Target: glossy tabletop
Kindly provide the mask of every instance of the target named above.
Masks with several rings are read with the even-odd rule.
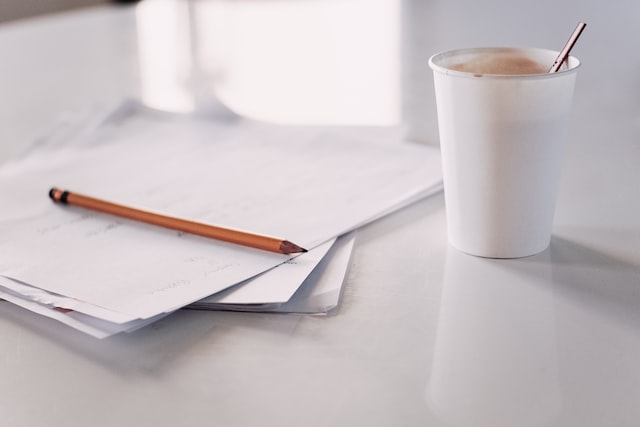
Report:
[[[148,426],[300,426],[636,426],[640,421],[640,110],[640,3],[633,0],[605,2],[415,0],[195,1],[191,3],[147,0],[136,6],[107,6],[0,24],[0,159],[7,160],[56,127],[132,97],[159,109],[207,113],[216,99],[242,115],[279,123],[402,126],[409,140],[438,144],[432,76],[426,60],[436,52],[459,47],[509,45],[560,49],[579,20],[589,24],[573,53],[583,61],[578,76],[571,127],[550,249],[536,256],[514,260],[493,260],[468,256],[448,247],[444,201],[440,193],[359,230],[340,309],[326,317],[193,311],[182,310],[140,331],[97,340],[0,301],[0,418],[2,426]]]

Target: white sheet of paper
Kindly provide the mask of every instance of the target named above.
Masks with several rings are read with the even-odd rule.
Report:
[[[0,286],[0,299],[3,299],[15,305],[41,315],[52,319],[99,339],[105,338],[118,333],[125,332],[130,332],[152,323],[167,315],[163,314],[146,319],[141,319],[123,323],[115,323],[91,316],[78,312],[63,312],[58,310],[55,306],[38,302],[23,297],[7,289]]]
[[[316,283],[332,284],[337,289],[336,293],[330,296],[333,306],[337,304],[337,297],[346,269],[353,241],[351,237],[340,237],[338,245],[332,240],[254,278],[198,302],[192,308],[212,310],[256,311],[255,307],[270,307],[259,310],[266,312],[286,312],[286,304],[301,286],[313,289],[318,287]],[[147,325],[164,316],[159,316],[144,320],[136,320],[122,314],[109,311],[75,299],[53,294],[43,290],[0,276],[0,298],[36,313],[50,318],[99,339],[118,333],[131,331]],[[342,275],[335,273],[318,281],[317,270],[313,281],[305,280],[314,270],[323,259],[325,264],[331,259],[333,272],[342,267]],[[309,304],[316,302],[318,298],[310,298]],[[332,255],[325,258],[328,251]],[[348,243],[348,252],[344,247]],[[61,308],[73,310],[57,310]],[[335,248],[341,248],[339,253]],[[326,302],[321,307],[327,306]]]
[[[200,300],[198,304],[232,304],[236,305],[251,304],[280,304],[288,301],[298,289],[307,277],[334,245],[335,238],[310,250],[278,266],[259,275],[223,291]]]
[[[70,296],[107,309],[143,318],[171,311],[223,289],[286,261],[289,257],[208,240],[75,208],[53,205],[46,195],[52,185],[110,200],[190,218],[287,238],[310,248],[365,223],[440,181],[439,154],[435,148],[396,143],[380,144],[344,138],[337,134],[252,123],[230,126],[200,120],[142,114],[129,117],[118,125],[93,134],[93,144],[60,150],[46,156],[32,155],[0,169],[0,190],[9,200],[0,216],[0,270],[1,274],[62,295]]]
[[[355,239],[355,232],[338,238],[328,252],[308,274],[295,294],[285,302],[281,303],[276,302],[259,304],[235,304],[229,301],[222,302],[211,296],[186,307],[190,308],[208,310],[246,311],[255,312],[322,315],[327,313],[338,306],[348,268]]]
[[[325,315],[338,306],[341,296],[350,261],[355,240],[355,233],[339,238],[328,254],[311,273],[299,290],[292,298],[280,307],[267,311],[301,314]]]
[[[19,297],[24,300],[33,302],[48,307],[74,311],[98,319],[117,324],[124,324],[138,319],[133,316],[118,312],[111,311],[98,306],[93,305],[81,300],[57,294],[16,281],[12,279],[0,276],[0,289]]]
[[[208,297],[222,304],[274,304],[288,301],[311,271],[331,247],[334,239],[271,269],[261,274],[254,279],[249,279],[231,288]],[[119,120],[142,110],[151,111],[136,102],[130,100],[121,103],[115,107],[100,108],[73,114],[69,113],[46,134],[35,142],[22,156],[28,155],[35,150],[57,150],[86,142],[87,136],[101,127],[117,124]],[[63,317],[60,311],[54,312],[48,310],[57,308],[83,313],[89,323],[95,318],[119,324],[132,322],[135,318],[126,314],[110,311],[77,299],[51,293],[43,289],[37,288],[0,276],[0,293],[2,287],[14,297],[19,294],[22,307],[29,301],[35,303],[39,313],[53,314],[56,319]],[[228,123],[240,118],[226,109],[221,110],[207,111],[207,118]],[[76,316],[69,326],[82,326],[82,317]],[[381,136],[379,131],[372,134],[367,134],[368,138]]]

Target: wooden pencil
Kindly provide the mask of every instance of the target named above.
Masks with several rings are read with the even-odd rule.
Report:
[[[52,188],[49,192],[50,198],[56,202],[80,207],[121,217],[180,231],[232,243],[268,251],[287,254],[306,252],[308,251],[291,242],[277,238],[198,222],[164,215],[126,206],[119,204],[56,188]]]

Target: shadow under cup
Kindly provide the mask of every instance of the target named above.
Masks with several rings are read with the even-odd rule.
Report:
[[[442,160],[449,241],[455,248],[473,255],[496,258],[514,258],[528,256],[542,251],[549,245],[558,183],[567,133],[577,69],[581,63],[574,57],[569,57],[558,73],[539,72],[527,74],[488,73],[481,71],[459,71],[460,65],[482,59],[516,57],[539,64],[543,70],[549,70],[559,52],[534,48],[476,48],[444,52],[431,57],[428,62],[434,73],[434,78]]]

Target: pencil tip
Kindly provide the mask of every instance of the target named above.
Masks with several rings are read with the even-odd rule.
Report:
[[[307,250],[291,242],[285,240],[281,242],[280,247],[281,252],[285,254],[299,253],[303,253],[308,252]]]

